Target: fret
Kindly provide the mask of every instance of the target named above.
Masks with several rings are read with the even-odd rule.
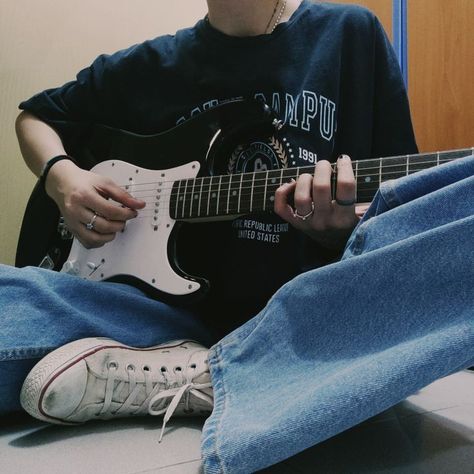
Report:
[[[314,176],[315,167],[313,166],[306,166],[302,167],[292,168],[288,168],[286,169],[296,170],[296,176],[298,177],[301,175],[306,173]]]
[[[471,148],[472,149],[455,150],[441,153],[440,162],[440,164],[454,160],[460,158],[468,156],[473,153],[473,149]]]
[[[358,169],[359,161],[357,161],[354,163],[355,165],[354,175],[355,179],[355,196],[357,202],[358,200]]]
[[[228,208],[227,213],[231,215],[239,214],[240,199],[241,183],[242,175],[237,174],[235,175],[230,175],[231,178],[229,183],[228,202]]]
[[[425,169],[433,165],[433,154],[423,154],[419,155],[411,155],[409,159],[410,163],[409,164],[409,175],[414,173]]]
[[[219,192],[220,181],[221,177],[219,176],[214,176],[211,185],[210,184],[209,207],[208,216],[213,216],[217,215]]]
[[[185,184],[184,191],[182,198],[182,212],[181,217],[184,218],[186,205],[187,191],[188,184],[189,180],[185,180]]]
[[[228,214],[228,208],[229,190],[230,175],[223,175],[220,180],[219,187],[219,201],[217,209],[217,215],[224,215]]]
[[[382,159],[382,182],[389,180],[396,179],[407,176],[407,170],[408,156],[399,156],[397,157],[391,157],[388,159]]]
[[[379,159],[379,188],[382,183],[382,159]]]
[[[253,200],[254,192],[255,174],[257,173],[253,173],[252,178],[251,190],[250,201],[250,212],[252,211],[253,207]]]
[[[440,162],[440,152],[438,151],[436,155],[437,157],[437,166],[439,166]]]
[[[195,194],[196,179],[194,179],[192,184],[192,188],[190,198],[190,208],[189,217],[192,217],[193,215],[193,208],[195,207],[194,205],[195,201],[197,205],[198,196],[199,195]]]
[[[187,180],[181,180],[181,187],[179,199],[180,199],[180,214],[181,218],[183,217],[185,212],[186,196],[186,186]]]
[[[253,186],[253,190],[252,209],[259,211],[266,210],[266,195],[267,187],[268,171],[260,171],[255,174]]]
[[[241,199],[242,186],[243,174],[241,174],[239,189],[238,205],[237,209],[237,213],[240,213]]]
[[[213,182],[213,176],[210,177],[208,195],[207,204],[206,215],[209,216],[210,214],[211,199],[212,197],[214,183]]]
[[[264,194],[263,197],[263,209],[265,212],[266,208],[266,205],[267,191],[269,180],[269,172],[267,169],[265,176]]]
[[[273,209],[274,201],[275,197],[275,193],[279,186],[282,179],[282,170],[272,170],[267,172],[266,195],[266,200],[265,205],[268,205],[268,209]]]
[[[406,155],[406,165],[405,176],[408,176],[409,174],[409,163],[410,155]]]
[[[240,212],[247,213],[251,211],[252,199],[253,189],[254,173],[242,173],[241,189]]]
[[[217,189],[217,193],[216,208],[215,206],[216,211],[216,215],[220,214],[219,213],[219,206],[220,194],[221,186],[222,176],[219,176],[219,180]]]
[[[282,184],[291,182],[292,179],[296,179],[298,175],[298,172],[299,168],[285,168],[283,169],[282,170],[282,174],[283,182]],[[314,173],[314,168],[313,171]]]
[[[230,201],[230,197],[232,181],[232,176],[234,175],[229,175],[229,181],[228,186],[227,199],[226,214],[229,214]]]
[[[356,184],[358,191],[358,202],[370,202],[375,194],[374,190],[378,190],[377,173],[377,169],[381,165],[377,164],[377,160],[370,159],[366,160],[359,161],[358,168],[357,184]]]
[[[208,205],[210,197],[210,186],[212,177],[203,177],[201,183],[199,200],[198,207],[198,216],[204,215],[204,216],[208,215]]]
[[[182,181],[180,180],[176,182],[175,182],[173,186],[174,189],[177,185],[177,187],[175,199],[176,199],[174,216],[172,217],[177,218],[178,214],[178,207],[180,200],[180,193],[181,185]]]

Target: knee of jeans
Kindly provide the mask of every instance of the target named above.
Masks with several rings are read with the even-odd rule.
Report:
[[[383,183],[382,183],[375,195],[369,207],[356,227],[349,238],[343,253],[342,259],[351,258],[349,257],[359,255],[362,251],[368,224],[372,219],[398,206],[399,202],[398,198],[393,186],[393,181],[388,181]]]

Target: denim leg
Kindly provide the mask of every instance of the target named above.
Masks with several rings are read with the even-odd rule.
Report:
[[[0,265],[0,381],[0,416],[20,409],[19,396],[21,386],[28,372],[38,360],[52,350],[71,341],[85,337],[109,337],[132,346],[145,347],[176,339],[187,338],[199,341],[208,347],[215,341],[204,327],[197,316],[190,311],[169,306],[145,297],[139,290],[123,284],[89,282],[73,276],[36,268],[17,268]]]
[[[352,236],[342,261],[301,275],[282,287],[256,317],[226,337],[211,349],[210,364],[215,400],[214,411],[205,424],[202,440],[203,463],[206,473],[244,473],[253,472],[278,462],[357,424],[397,403],[434,380],[474,363],[474,157],[384,185],[368,213]]]

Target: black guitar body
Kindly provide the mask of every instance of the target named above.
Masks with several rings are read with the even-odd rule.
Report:
[[[96,126],[76,158],[83,169],[90,169],[98,163],[113,159],[124,161],[134,165],[150,169],[164,169],[199,160],[201,166],[199,175],[210,175],[221,172],[218,165],[232,154],[236,147],[256,138],[270,137],[280,125],[273,113],[265,104],[256,100],[234,100],[219,105],[167,131],[153,135],[140,135],[103,126]],[[59,271],[62,267],[69,253],[72,241],[70,236],[59,228],[60,216],[57,206],[38,183],[35,187],[27,204],[22,224],[17,248],[15,265],[19,267],[30,266],[42,266]],[[170,240],[170,245],[175,245],[176,237]],[[175,234],[180,225],[172,229]],[[192,232],[196,237],[201,232]],[[192,224],[199,226],[210,224]]]

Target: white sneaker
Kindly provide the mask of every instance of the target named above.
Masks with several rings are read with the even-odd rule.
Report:
[[[23,408],[34,417],[56,424],[77,424],[93,419],[107,419],[137,415],[158,415],[165,414],[160,439],[161,440],[166,423],[173,414],[186,415],[209,415],[213,407],[213,393],[207,361],[208,349],[193,341],[180,340],[144,349],[130,347],[109,339],[101,338],[88,338],[72,342],[53,351],[36,364],[27,377],[23,385],[20,398]]]

